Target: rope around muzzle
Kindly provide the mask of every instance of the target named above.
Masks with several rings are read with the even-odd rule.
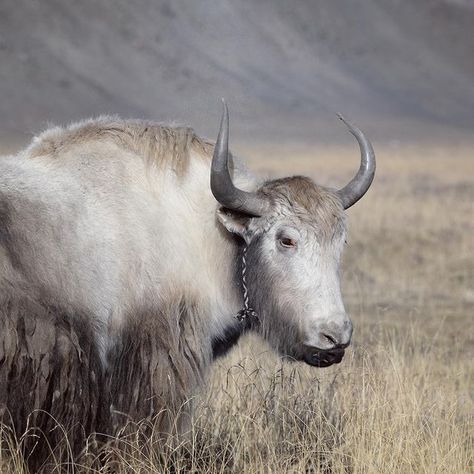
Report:
[[[257,313],[253,308],[249,306],[249,300],[247,283],[246,278],[246,273],[247,269],[246,258],[247,248],[246,244],[243,249],[242,258],[242,272],[241,274],[242,278],[243,298],[244,304],[244,308],[237,313],[236,318],[239,322],[243,322],[249,320],[254,320],[258,321],[258,317]]]

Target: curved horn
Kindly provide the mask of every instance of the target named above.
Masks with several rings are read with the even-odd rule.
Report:
[[[342,115],[338,114],[338,116],[350,130],[357,140],[361,151],[361,161],[359,169],[354,178],[343,188],[337,191],[337,193],[345,210],[357,202],[368,190],[374,178],[376,165],[374,152],[371,144],[362,131],[346,120]]]
[[[228,165],[229,116],[228,109],[223,98],[223,112],[220,124],[220,128],[214,151],[212,162],[210,183],[212,192],[217,201],[226,208],[253,216],[260,217],[268,210],[268,202],[255,194],[241,190],[235,187],[233,183],[229,172]]]

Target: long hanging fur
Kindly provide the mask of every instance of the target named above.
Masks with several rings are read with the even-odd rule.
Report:
[[[66,437],[72,455],[78,454],[83,447],[87,436],[98,429],[102,401],[100,396],[103,376],[91,328],[83,316],[67,311],[52,303],[39,301],[17,289],[12,295],[0,294],[0,396],[0,420],[13,428],[18,437],[26,433],[22,445],[23,453],[31,469],[36,471],[54,451],[56,446],[64,449]]]
[[[202,383],[212,359],[210,338],[203,327],[199,326],[199,307],[180,298],[163,303],[158,313],[152,308],[140,310],[121,331],[117,343],[109,357],[110,371],[107,375],[107,392],[110,396],[112,432],[116,432],[130,421],[154,418],[155,431],[154,435],[165,435],[184,432],[189,425],[192,402],[190,397]]]
[[[181,299],[165,304],[159,313],[152,308],[135,312],[117,336],[117,343],[109,355],[109,366],[104,374],[88,320],[83,315],[64,310],[52,304],[40,303],[29,295],[17,291],[14,296],[1,296],[0,309],[0,421],[12,427],[18,437],[29,432],[24,438],[22,449],[30,468],[35,472],[43,466],[47,473],[48,467],[44,463],[57,447],[64,449],[66,442],[75,458],[84,447],[86,438],[94,432],[116,435],[130,422],[146,419],[153,421],[155,437],[186,432],[190,422],[192,402],[189,397],[202,383],[212,358],[211,340],[199,326],[198,307]]]

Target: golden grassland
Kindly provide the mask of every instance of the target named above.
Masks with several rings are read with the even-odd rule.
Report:
[[[91,469],[91,454],[86,453],[75,469],[86,472],[146,473],[150,472],[343,473],[474,473],[474,338],[472,321],[474,316],[474,148],[466,147],[377,147],[378,167],[376,181],[365,199],[348,211],[350,231],[343,266],[343,295],[355,327],[353,343],[342,363],[326,369],[317,369],[281,360],[260,340],[252,336],[245,337],[231,354],[215,363],[209,385],[195,401],[196,407],[191,436],[183,446],[158,450],[153,439],[142,445],[138,437],[126,438],[106,448],[102,454],[102,467]],[[287,175],[296,172],[312,176],[318,182],[337,186],[349,179],[358,163],[355,148],[328,148],[317,150],[288,146],[283,148],[262,147],[248,151],[253,169],[278,175]],[[0,472],[24,472],[14,446],[8,456],[4,440],[0,463]],[[62,465],[62,469],[73,473],[73,466]]]

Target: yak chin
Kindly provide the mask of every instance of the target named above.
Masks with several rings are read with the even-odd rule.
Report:
[[[345,354],[345,348],[336,348],[324,350],[314,347],[303,345],[301,349],[285,354],[280,354],[282,359],[292,362],[304,362],[312,367],[323,368],[328,367],[332,365],[341,363],[342,360]]]
[[[326,350],[321,350],[317,348],[313,347],[306,346],[304,351],[300,360],[301,360],[312,366],[323,368],[328,367],[334,364],[339,364],[342,360],[344,356],[345,352],[345,348],[337,348]]]
[[[286,360],[304,362],[307,364],[314,367],[323,368],[328,367],[334,364],[339,364],[342,360],[345,354],[346,346],[335,347],[330,349],[322,349],[309,345],[303,344],[291,354],[288,354],[282,357]]]

